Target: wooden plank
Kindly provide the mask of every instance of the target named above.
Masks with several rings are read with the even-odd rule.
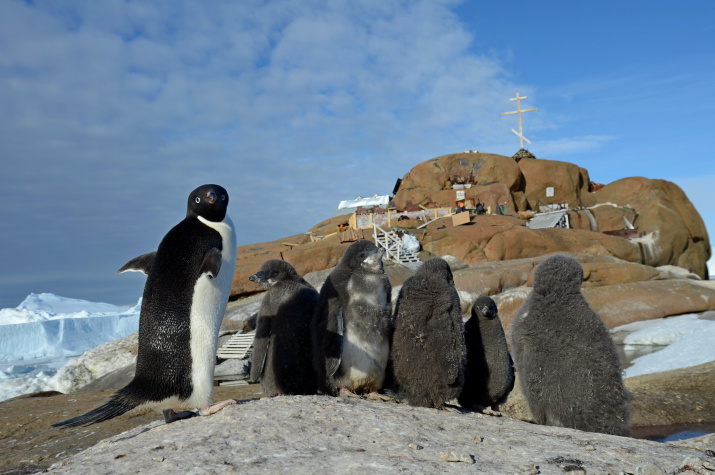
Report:
[[[237,333],[217,350],[217,357],[223,359],[232,358],[243,359],[252,353],[252,348],[255,335],[255,330],[247,333]]]

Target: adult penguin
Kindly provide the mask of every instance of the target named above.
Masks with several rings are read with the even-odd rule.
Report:
[[[129,384],[115,393],[107,403],[87,413],[52,425],[71,427],[108,420],[137,407],[153,407],[163,411],[166,423],[196,415],[193,411],[175,412],[174,408],[199,408],[199,415],[210,415],[237,401],[231,399],[211,406],[216,351],[219,327],[226,307],[235,269],[237,246],[234,226],[227,214],[228,194],[223,187],[211,184],[200,186],[189,194],[186,217],[166,234],[156,251],[134,258],[121,268],[118,272],[137,271],[147,274],[140,314],[137,362],[135,376]]]

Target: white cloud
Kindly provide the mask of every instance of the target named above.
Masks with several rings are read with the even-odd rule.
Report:
[[[559,157],[563,160],[570,161],[563,155],[574,155],[589,151],[593,151],[598,149],[607,143],[617,139],[616,137],[604,135],[582,136],[552,140],[539,141],[533,148],[534,153],[540,158],[549,159],[560,159],[556,157]]]
[[[187,192],[206,181],[224,184],[231,194],[231,211],[244,243],[260,242],[307,230],[318,220],[330,217],[339,200],[361,194],[385,193],[414,165],[435,155],[504,142],[510,133],[497,120],[515,89],[499,63],[469,51],[472,35],[451,11],[453,1],[385,2],[254,1],[246,2],[75,2],[27,4],[19,1],[0,2],[0,152],[3,162],[0,186],[23,204],[0,210],[0,217],[15,233],[1,233],[2,260],[13,263],[20,250],[36,249],[46,266],[79,265],[72,257],[87,251],[86,239],[98,240],[91,252],[124,262],[139,247],[147,248],[182,217]],[[91,268],[91,258],[80,267]],[[60,228],[62,239],[54,240]]]

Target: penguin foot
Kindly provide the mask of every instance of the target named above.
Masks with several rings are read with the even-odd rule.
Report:
[[[360,398],[360,396],[358,395],[346,388],[341,388],[339,394],[341,396],[356,398]]]
[[[395,399],[389,396],[380,394],[377,392],[371,392],[365,397],[370,400],[375,400],[385,402],[396,402]]]
[[[491,407],[478,405],[474,405],[473,408],[474,410],[483,414],[486,415],[497,417],[502,417],[503,414],[500,411],[492,409]]]
[[[230,399],[212,405],[204,408],[202,408],[198,411],[199,415],[206,416],[214,414],[218,412],[227,406],[238,403],[238,401],[234,399]]]
[[[177,413],[172,409],[168,409],[163,411],[166,424],[174,422],[178,420],[191,418],[197,415],[194,411],[182,411]]]

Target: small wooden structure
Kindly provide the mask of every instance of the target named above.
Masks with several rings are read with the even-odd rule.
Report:
[[[420,266],[422,262],[417,254],[404,248],[402,240],[393,231],[387,231],[376,225],[373,226],[373,237],[377,246],[385,249],[387,258],[399,263],[407,267],[414,269]]]
[[[426,208],[420,209],[419,207],[417,211],[398,211],[394,209],[387,209],[384,213],[380,214],[371,213],[361,214],[355,213],[350,216],[348,223],[349,227],[356,230],[371,229],[375,226],[389,229],[392,225],[396,225],[399,218],[403,216],[412,219],[420,219],[426,222],[452,214],[452,208]]]
[[[217,350],[217,358],[224,359],[234,358],[243,359],[251,355],[252,351],[255,334],[255,330],[246,333],[240,332],[235,334]]]
[[[505,115],[518,114],[519,128],[518,132],[512,128],[512,132],[519,136],[520,140],[521,149],[525,148],[523,144],[525,139],[530,145],[532,143],[523,136],[522,121],[521,114],[525,112],[533,111],[537,111],[537,108],[532,108],[524,110],[520,109],[520,100],[528,98],[525,96],[521,97],[517,91],[515,98],[510,98],[509,101],[517,101],[517,110],[503,113],[501,115]]]

